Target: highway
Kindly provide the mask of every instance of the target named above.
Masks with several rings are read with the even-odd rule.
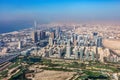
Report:
[[[18,56],[20,54],[14,54],[10,55],[5,55],[0,57],[0,65],[5,62],[8,62]]]

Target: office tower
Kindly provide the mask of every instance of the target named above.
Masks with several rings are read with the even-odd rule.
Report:
[[[97,32],[93,32],[93,38],[96,36],[98,36],[98,33]]]
[[[79,57],[78,49],[76,45],[75,47],[75,59],[78,59]]]
[[[80,40],[80,35],[78,35],[77,38],[77,42],[81,41]]]
[[[21,49],[22,47],[22,41],[19,41],[18,44],[18,49]]]
[[[95,43],[95,45],[97,45],[98,33],[97,32],[93,32],[93,39]]]
[[[32,32],[32,39],[34,43],[37,43],[38,41],[38,37],[37,32]]]
[[[50,36],[49,38],[49,45],[52,46],[54,42],[52,38]]]
[[[83,60],[83,51],[84,50],[80,49],[80,60]]]
[[[70,40],[72,44],[74,41],[74,37],[75,36],[71,35],[71,39]]]
[[[56,27],[56,37],[57,39],[60,35],[60,27]]]
[[[79,43],[80,46],[84,46],[84,40],[80,40]]]
[[[71,54],[71,50],[70,41],[68,39],[66,50],[66,57],[69,58],[70,58]]]
[[[74,36],[74,41],[78,40],[77,39],[77,34],[72,35]]]
[[[97,47],[102,47],[102,37],[100,36],[98,36],[97,41]]]
[[[74,40],[74,46],[77,46],[77,40]]]
[[[85,52],[85,59],[88,60],[89,60],[89,54],[90,56],[88,49],[86,49]]]
[[[38,41],[38,35],[36,29],[37,26],[35,25],[37,25],[35,20],[34,22],[34,31],[32,33],[32,39],[34,43],[37,43]]]
[[[50,36],[54,41],[55,36],[55,32],[51,32]]]
[[[89,36],[88,35],[84,35],[84,46],[88,46],[88,42]]]
[[[39,37],[40,35],[40,40],[41,40],[45,39],[46,35],[45,36],[45,31],[40,31]]]
[[[52,56],[53,51],[51,47],[49,50],[49,57]]]
[[[58,58],[61,58],[61,50],[58,46]]]
[[[94,62],[95,58],[94,53],[93,51],[89,52],[91,53],[91,58]]]

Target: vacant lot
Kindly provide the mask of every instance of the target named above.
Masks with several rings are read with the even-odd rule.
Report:
[[[73,76],[73,74],[76,74],[73,72],[68,72],[58,71],[54,71],[44,70],[43,72],[37,73],[35,75],[35,80],[65,80]]]
[[[103,45],[106,47],[111,49],[120,55],[120,40],[107,39],[104,39],[103,41]]]

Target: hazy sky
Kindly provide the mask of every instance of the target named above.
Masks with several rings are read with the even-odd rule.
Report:
[[[33,20],[35,19],[44,22],[49,22],[66,21],[88,21],[86,22],[93,21],[120,21],[120,0],[0,0],[0,22],[4,22],[7,23],[16,21],[24,21],[28,22]]]

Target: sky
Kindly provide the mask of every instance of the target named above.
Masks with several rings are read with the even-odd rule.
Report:
[[[120,0],[0,0],[0,23],[5,24],[11,24],[20,23],[18,24],[30,23],[35,20],[39,21],[40,23],[57,22],[89,22],[91,21],[96,22],[113,21],[119,22],[120,20]]]

